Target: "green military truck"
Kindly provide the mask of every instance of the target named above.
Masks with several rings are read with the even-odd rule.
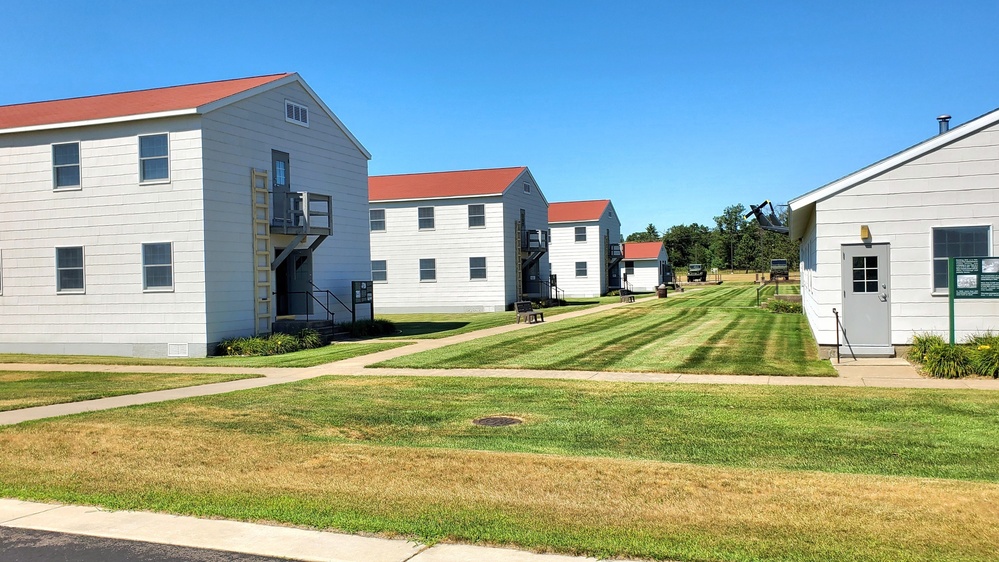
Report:
[[[770,280],[779,279],[788,280],[789,276],[788,263],[786,259],[771,259],[770,276]]]
[[[702,264],[690,264],[688,268],[687,281],[690,282],[706,282],[707,272],[703,267]]]

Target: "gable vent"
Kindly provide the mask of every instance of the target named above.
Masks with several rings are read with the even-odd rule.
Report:
[[[309,127],[309,111],[307,107],[287,100],[285,100],[285,113],[286,121]]]

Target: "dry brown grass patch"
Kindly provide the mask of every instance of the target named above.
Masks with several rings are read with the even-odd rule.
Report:
[[[301,442],[278,438],[182,427],[126,427],[121,424],[73,421],[0,432],[0,481],[12,486],[51,487],[80,494],[99,493],[138,496],[156,490],[178,491],[196,497],[292,497],[306,506],[325,501],[331,509],[352,509],[403,517],[420,517],[428,508],[444,514],[471,510],[495,513],[527,526],[539,522],[565,529],[617,529],[665,536],[674,533],[701,533],[721,541],[777,535],[789,541],[837,544],[842,538],[889,547],[956,550],[981,556],[999,551],[999,485],[930,479],[735,469],[628,460]],[[199,407],[198,415],[230,416]]]

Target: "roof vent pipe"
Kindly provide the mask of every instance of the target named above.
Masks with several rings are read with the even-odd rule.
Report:
[[[945,115],[940,115],[937,119],[939,123],[939,134],[943,134],[949,130],[949,121],[952,116],[944,114]]]

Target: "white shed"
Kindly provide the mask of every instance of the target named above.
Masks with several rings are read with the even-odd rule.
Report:
[[[527,167],[504,168],[377,176],[369,179],[371,266],[376,311],[383,313],[449,312],[490,312],[507,310],[517,300],[547,298],[550,294],[548,252],[548,203]]]
[[[549,260],[559,288],[568,297],[594,297],[604,295],[611,289],[620,288],[620,272],[619,263],[623,257],[621,246],[620,221],[609,199],[587,201],[559,202],[549,204],[549,222],[552,240]]]
[[[623,285],[637,292],[650,292],[666,282],[667,272],[669,266],[667,253],[663,243],[659,242],[630,242],[624,244],[624,256],[621,264]]]
[[[999,109],[948,131],[943,117],[939,135],[790,201],[790,237],[800,240],[801,301],[819,346],[834,348],[837,341],[836,311],[841,319],[840,340],[843,353],[858,355],[893,355],[896,346],[908,344],[915,333],[932,332],[947,337],[949,329],[947,262],[949,257],[996,256],[997,252],[993,232],[999,224]],[[992,300],[959,300],[956,304],[955,324],[958,341],[976,332],[999,329],[999,302]]]
[[[366,224],[368,152],[296,73],[265,76],[0,107],[0,192],[4,197],[0,219],[0,352],[199,357],[213,352],[216,343],[227,338],[270,332],[277,317],[321,318],[328,294],[350,303],[350,280],[368,280],[370,261]],[[340,321],[346,311],[333,305]]]

